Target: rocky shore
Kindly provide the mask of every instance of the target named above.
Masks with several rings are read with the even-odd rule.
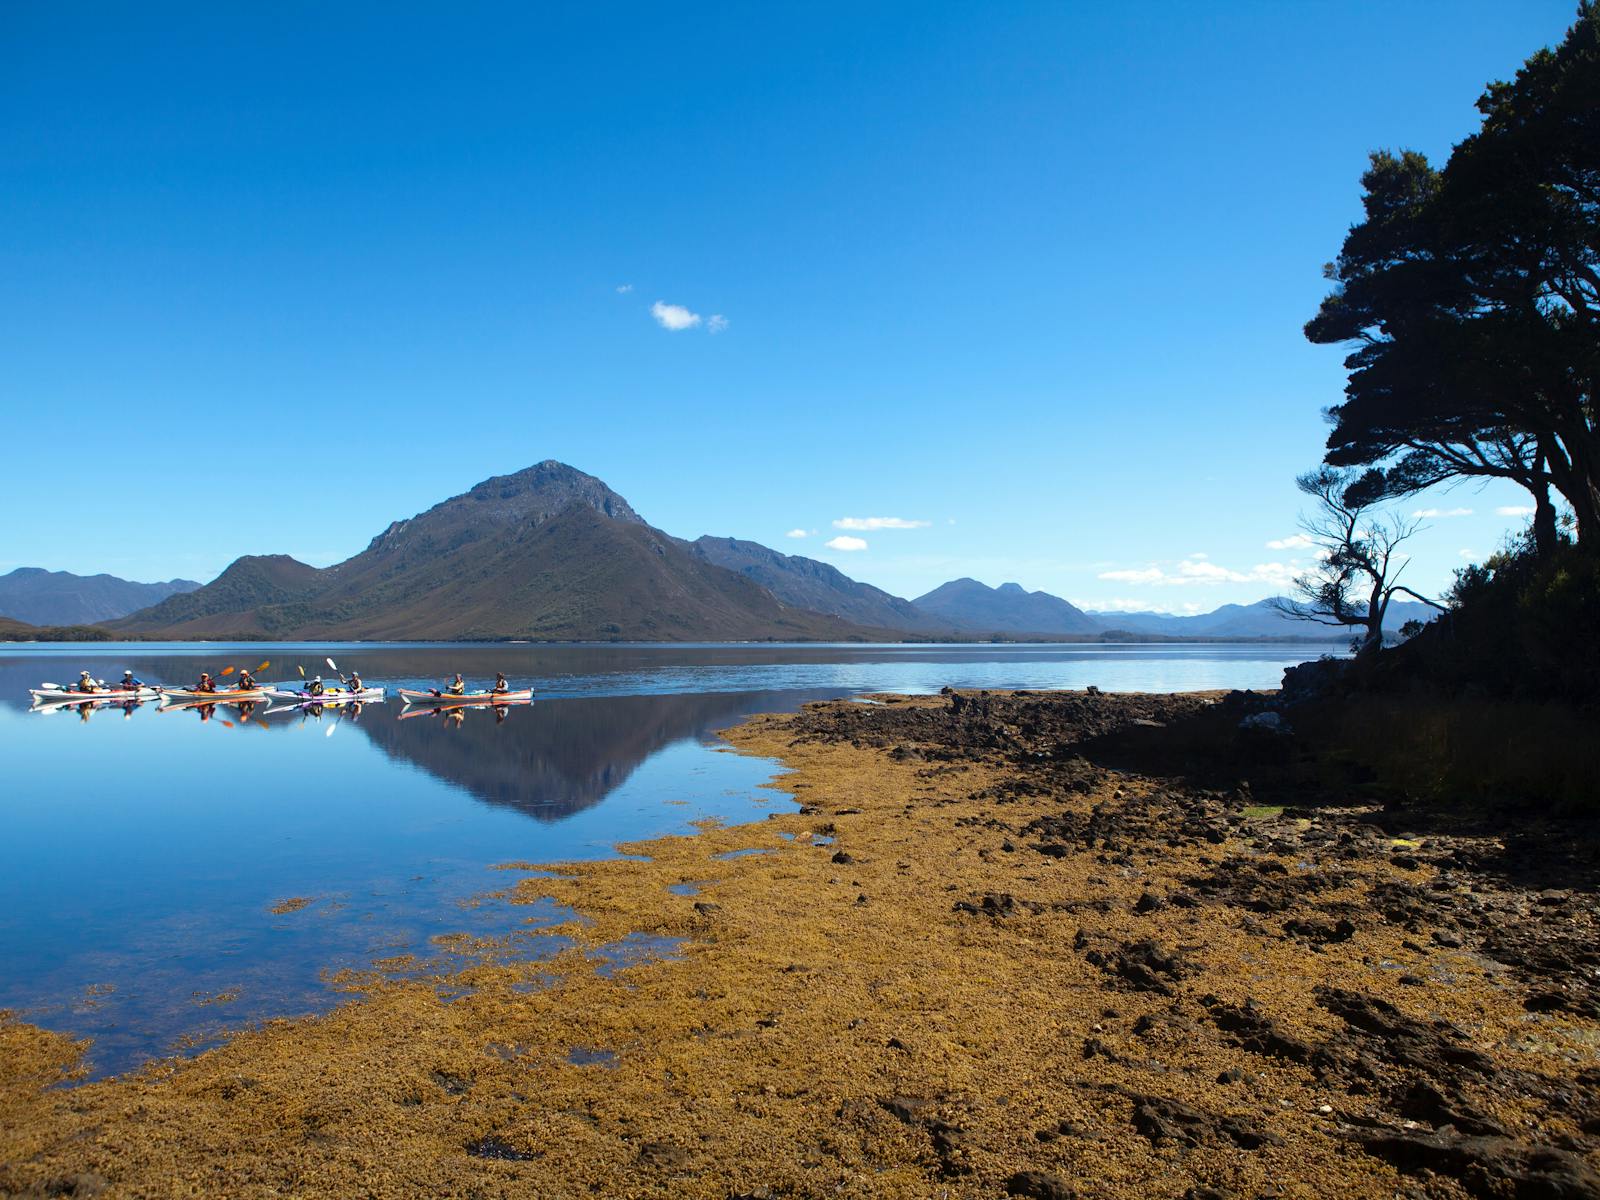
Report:
[[[740,751],[781,758],[799,813],[624,848],[639,857],[577,865],[517,885],[519,898],[567,903],[580,919],[533,936],[571,940],[555,958],[532,963],[498,946],[449,978],[347,980],[361,997],[323,1019],[274,1023],[195,1059],[118,1079],[65,1088],[78,1048],[17,1021],[0,1025],[0,1194],[832,1197],[1459,1197],[1600,1196],[1600,866],[1590,825],[1521,813],[1416,804],[1305,737],[1259,695],[1132,696],[1091,693],[880,697],[755,719],[727,735]],[[603,949],[627,942],[670,951],[664,959],[620,966]]]

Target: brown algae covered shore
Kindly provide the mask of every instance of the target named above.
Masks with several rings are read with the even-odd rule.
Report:
[[[1089,694],[963,694],[810,705],[799,714],[756,718],[727,735],[739,751],[781,759],[800,813],[623,847],[633,857],[574,865],[516,885],[519,899],[555,898],[579,918],[538,935],[571,939],[553,959],[530,963],[486,946],[474,965],[444,979],[349,979],[362,995],[324,1018],[269,1023],[189,1061],[156,1063],[135,1075],[67,1087],[80,1048],[14,1019],[0,1025],[0,1195],[922,1197],[1586,1196],[1600,1194],[1600,984],[1593,849],[1568,829],[1525,821],[1512,839],[1485,817],[1418,810],[1321,761],[1293,734],[1252,717],[1251,697]],[[622,941],[669,953],[621,964],[601,952]]]

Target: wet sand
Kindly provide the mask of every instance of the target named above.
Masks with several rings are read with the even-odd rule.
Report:
[[[581,919],[539,932],[575,943],[552,961],[528,963],[495,954],[455,976],[399,982],[346,976],[358,998],[323,1018],[270,1024],[192,1060],[155,1065],[136,1075],[63,1089],[78,1047],[17,1021],[0,1025],[0,1193],[8,1195],[918,1197],[1088,1197],[1588,1195],[1600,1193],[1600,997],[1594,881],[1555,836],[1544,858],[1464,823],[1453,829],[1336,789],[1283,809],[1258,779],[1291,779],[1277,735],[1237,736],[1238,698],[1023,693],[812,705],[798,715],[756,718],[727,735],[739,751],[779,758],[790,771],[774,782],[804,806],[757,824],[625,846],[636,858],[577,864],[517,885],[519,898],[569,904]],[[674,957],[613,969],[595,950],[628,939],[680,939]],[[1256,789],[1217,785],[1257,756]],[[1173,764],[1230,738],[1226,761]]]

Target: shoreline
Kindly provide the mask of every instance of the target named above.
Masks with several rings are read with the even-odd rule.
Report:
[[[1591,1184],[1600,1140],[1582,1121],[1600,1107],[1600,1025],[1571,981],[1484,939],[1518,919],[1592,933],[1593,895],[1498,882],[1474,862],[1469,834],[1388,831],[1370,802],[1289,810],[1129,762],[1178,752],[1181,726],[1223,714],[1218,697],[1078,693],[959,694],[812,703],[795,715],[755,717],[724,735],[738,751],[777,759],[786,772],[769,783],[803,806],[756,823],[617,847],[625,857],[566,864],[507,890],[526,902],[548,897],[582,916],[539,931],[577,946],[543,962],[484,960],[455,975],[398,984],[348,977],[364,998],[311,1021],[273,1021],[197,1058],[70,1089],[50,1088],[74,1057],[70,1040],[13,1022],[0,1027],[0,1194],[214,1192],[352,1194],[797,1196],[1311,1195],[1335,1186],[1353,1195],[1457,1195],[1516,1182]],[[597,974],[594,948],[628,938],[684,938],[673,957]],[[1467,927],[1440,897],[1490,903],[1489,928]]]

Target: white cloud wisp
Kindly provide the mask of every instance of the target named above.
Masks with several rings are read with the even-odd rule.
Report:
[[[908,520],[897,517],[845,517],[832,521],[833,526],[838,529],[857,531],[873,531],[894,529],[901,530],[925,528],[931,525],[931,521],[921,520]]]

